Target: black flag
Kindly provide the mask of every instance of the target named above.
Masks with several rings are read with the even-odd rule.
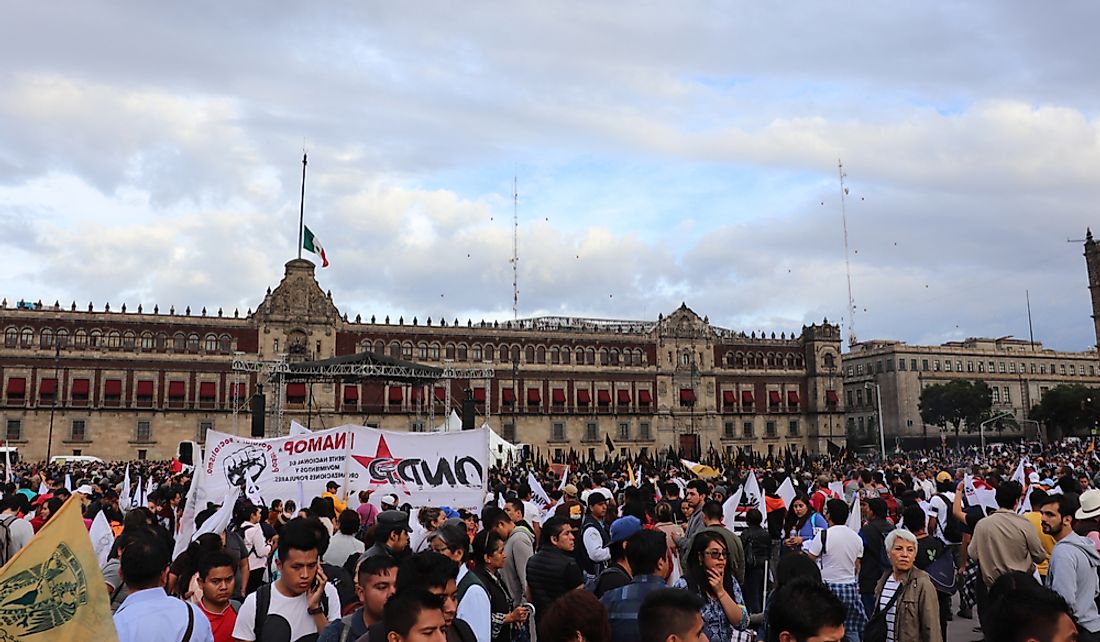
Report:
[[[609,434],[605,434],[605,443],[609,454],[613,454],[615,451],[615,447],[611,439]]]

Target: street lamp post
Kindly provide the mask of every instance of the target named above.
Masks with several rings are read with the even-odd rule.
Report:
[[[981,446],[983,456],[987,455],[986,448],[985,432],[984,431],[985,426],[999,419],[1013,415],[1012,411],[1004,411],[980,423],[979,427]]]
[[[867,382],[867,387],[873,386],[875,390],[879,431],[880,435],[880,445],[882,460],[885,465],[886,459],[885,438],[884,434],[885,430],[884,423],[884,419],[882,414],[881,393],[880,385],[876,382]]]
[[[1029,419],[1018,419],[1017,421],[1021,423],[1031,423],[1035,424],[1036,428],[1037,436],[1040,442],[1041,447],[1043,444],[1043,437],[1040,423],[1038,421]]]

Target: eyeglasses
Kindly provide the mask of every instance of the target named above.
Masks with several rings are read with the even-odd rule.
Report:
[[[704,555],[714,560],[724,560],[728,558],[728,553],[724,551],[705,551]]]

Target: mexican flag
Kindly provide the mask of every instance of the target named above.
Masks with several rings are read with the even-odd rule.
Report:
[[[311,252],[321,257],[322,262],[321,268],[328,267],[329,263],[324,248],[308,226],[304,226],[303,247],[306,251]]]

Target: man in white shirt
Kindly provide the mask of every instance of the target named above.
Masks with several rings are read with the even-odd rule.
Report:
[[[305,518],[296,518],[285,525],[280,536],[277,565],[281,576],[273,583],[263,585],[245,599],[238,612],[232,636],[235,641],[270,640],[277,631],[290,634],[284,638],[293,641],[308,637],[314,639],[331,621],[340,618],[342,607],[336,588],[328,582],[321,567],[319,534]]]
[[[861,638],[867,619],[860,596],[858,580],[858,573],[864,545],[860,536],[845,525],[849,514],[848,506],[843,500],[831,499],[825,503],[825,513],[829,528],[807,543],[804,550],[810,558],[818,561],[821,568],[822,581],[828,586],[831,592],[845,604],[847,611],[844,629],[845,639],[851,642],[858,642]]]
[[[928,498],[929,500],[927,510],[928,520],[926,529],[929,535],[935,537],[947,546],[957,546],[961,541],[951,541],[946,535],[944,530],[951,512],[955,497],[954,492],[954,485],[951,475],[945,472],[941,472],[937,476],[938,492]]]
[[[34,534],[33,528],[28,520],[19,516],[20,499],[16,495],[12,495],[0,500],[0,565],[10,559],[32,539]],[[6,538],[10,538],[10,544],[5,544],[5,529],[7,533]]]
[[[214,642],[210,622],[196,604],[168,596],[163,587],[167,581],[170,553],[162,540],[154,535],[137,535],[122,551],[120,568],[123,579],[129,591],[129,595],[115,613],[113,619],[120,642]]]
[[[456,617],[466,622],[473,631],[477,640],[491,640],[491,605],[488,591],[476,574],[470,572],[467,565],[470,542],[464,522],[458,519],[449,519],[429,536],[431,550],[447,557],[457,563],[458,571],[456,588],[457,608]]]

